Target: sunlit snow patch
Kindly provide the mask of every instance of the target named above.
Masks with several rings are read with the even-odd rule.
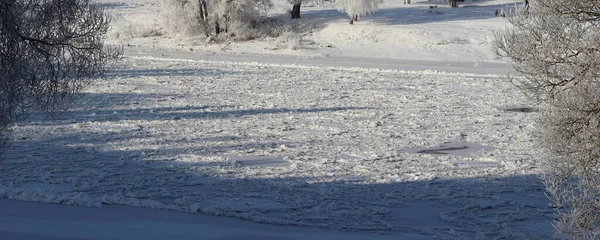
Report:
[[[290,165],[290,162],[274,156],[245,156],[247,157],[241,156],[226,156],[236,165],[247,167],[286,167]]]
[[[352,155],[348,154],[340,154],[335,157],[335,159],[341,161],[347,161],[363,159],[363,157],[359,156]]]
[[[445,143],[439,147],[429,148],[410,148],[402,150],[408,153],[423,154],[449,155],[468,157],[477,152],[483,150],[490,150],[495,148],[491,147],[474,143]]]

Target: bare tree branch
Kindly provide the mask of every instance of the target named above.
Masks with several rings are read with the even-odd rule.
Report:
[[[102,42],[102,38],[107,32],[109,25],[109,20],[100,6],[93,4],[88,0],[0,0],[0,142],[17,114],[24,109],[51,111],[63,106],[77,94],[90,81],[93,76],[103,73],[105,65],[110,61],[118,59],[121,50],[106,48]]]
[[[513,28],[496,34],[495,47],[499,56],[509,58],[514,64],[515,68],[524,78],[511,80],[532,98],[548,105],[538,122],[540,131],[538,132],[540,147],[544,148],[547,154],[542,160],[545,166],[544,177],[549,197],[556,203],[558,220],[554,224],[559,233],[570,239],[598,239],[600,232],[600,93],[600,24],[600,0],[546,0],[531,2],[529,8],[517,12],[516,16],[510,18]]]

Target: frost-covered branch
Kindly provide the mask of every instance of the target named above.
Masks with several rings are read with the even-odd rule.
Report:
[[[539,120],[539,131],[540,146],[546,150],[544,176],[549,195],[556,205],[558,218],[554,225],[559,233],[571,239],[598,239],[600,232],[600,90],[600,13],[600,1],[592,0],[571,1],[567,0],[548,0],[546,1],[532,1],[529,7],[520,9],[515,16],[510,18],[513,28],[496,34],[495,46],[499,56],[510,59],[514,64],[516,70],[524,76],[524,80],[515,81],[518,86],[525,90],[525,93],[547,105],[547,109]]]
[[[273,5],[271,0],[166,0],[162,0],[162,14],[168,29],[173,30],[173,33],[182,33],[188,35],[204,35],[207,37],[216,37],[222,33],[226,33],[230,36],[244,36],[252,29],[258,20],[262,18]]]
[[[108,29],[109,19],[105,16],[101,7],[91,3],[87,0],[0,0],[0,135],[0,142],[5,138],[7,126],[12,122],[15,115],[22,109],[36,108],[50,111],[62,106],[89,82],[91,76],[102,73],[107,62],[118,58],[120,50],[104,48],[102,38]]]
[[[374,12],[379,8],[379,4],[383,3],[383,0],[337,0],[336,2],[338,10],[342,12],[347,13],[351,19],[349,24],[353,24],[358,18]]]

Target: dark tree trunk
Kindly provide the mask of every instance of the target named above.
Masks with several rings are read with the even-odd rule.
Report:
[[[291,14],[291,18],[294,19],[299,19],[300,17],[301,2],[299,2],[295,4],[294,3],[292,11],[290,12]]]
[[[207,37],[211,34],[209,34],[208,25],[208,12],[206,8],[206,4],[205,0],[199,0],[199,21],[203,28],[204,32]]]
[[[203,13],[204,13],[202,17],[203,17],[204,21],[207,22],[208,20],[208,12],[206,4],[206,1],[202,0],[201,5],[202,10],[203,8]]]
[[[449,0],[449,3],[450,7],[455,8],[457,8],[459,5],[459,0]]]
[[[222,32],[221,31],[220,25],[218,19],[218,17],[215,21],[215,34],[218,35]]]
[[[222,32],[223,32],[227,33],[228,31],[229,24],[230,22],[230,17],[229,19],[228,15],[224,15],[223,17],[225,20],[225,26],[226,27],[222,28]]]
[[[358,17],[359,16],[355,15],[351,18],[350,23],[352,25],[353,25],[355,21],[359,20],[358,19]]]
[[[198,14],[200,18],[200,22],[201,20],[204,24],[205,18],[204,9],[202,3],[204,1],[200,0],[199,1],[199,6],[198,13],[200,14]]]

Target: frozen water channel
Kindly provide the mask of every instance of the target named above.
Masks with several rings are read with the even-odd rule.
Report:
[[[552,233],[549,221],[553,212],[544,202],[543,186],[537,177],[539,165],[530,134],[534,112],[529,114],[507,113],[497,106],[522,106],[526,100],[515,95],[514,86],[503,80],[503,76],[429,71],[407,71],[274,65],[270,64],[214,62],[189,59],[136,58],[127,58],[109,73],[110,79],[99,80],[69,109],[50,118],[31,116],[18,123],[13,132],[15,141],[0,165],[0,198],[99,207],[111,209],[116,205],[167,210],[205,215],[227,216],[260,223],[388,235],[415,235],[449,239],[466,238],[550,238]],[[1,231],[17,235],[7,227]],[[389,91],[401,88],[411,91]]]

